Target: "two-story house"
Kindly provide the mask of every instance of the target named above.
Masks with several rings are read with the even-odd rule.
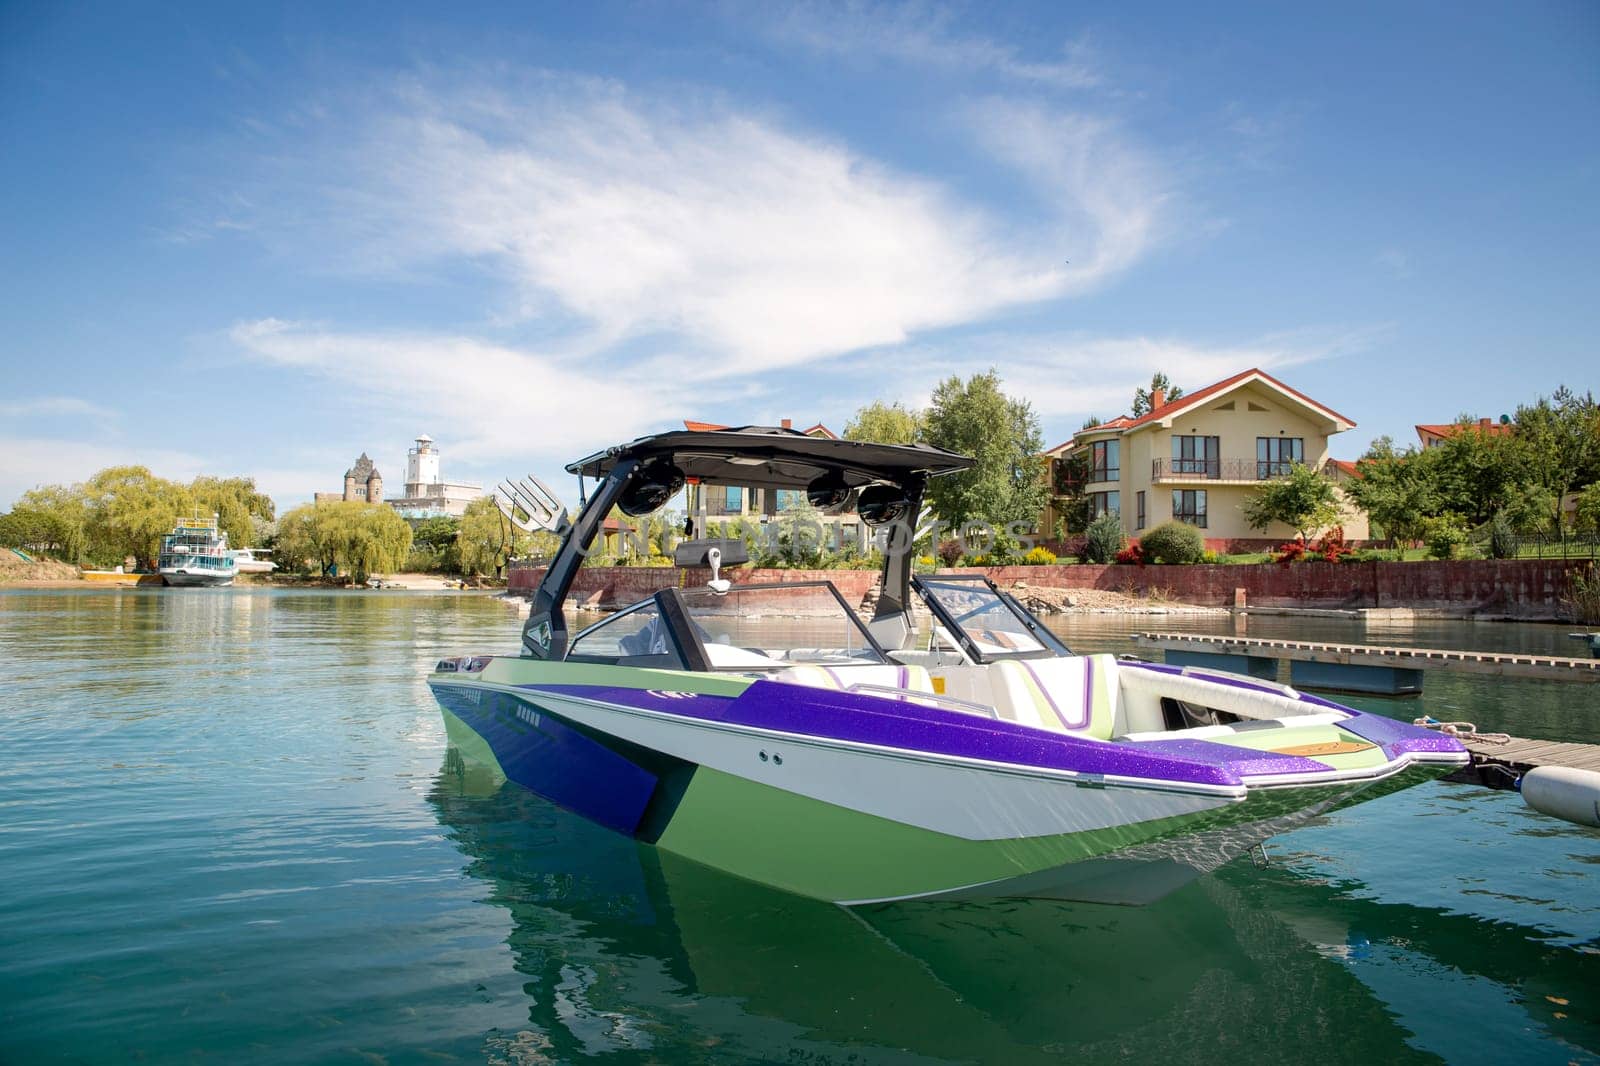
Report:
[[[1355,427],[1353,421],[1255,368],[1168,402],[1157,389],[1149,412],[1138,416],[1122,416],[1082,431],[1047,454],[1052,460],[1052,482],[1056,481],[1055,463],[1082,455],[1089,471],[1082,487],[1095,513],[1118,512],[1127,535],[1134,537],[1173,518],[1203,529],[1207,547],[1222,551],[1258,548],[1294,537],[1294,529],[1275,526],[1263,532],[1249,527],[1239,506],[1261,482],[1286,474],[1294,461],[1321,470],[1327,464],[1329,437]],[[1366,539],[1366,516],[1347,506],[1344,526],[1347,539]],[[1054,528],[1054,511],[1045,514],[1043,529]]]
[[[726,522],[743,518],[764,523],[805,502],[805,493],[800,490],[771,490],[747,485],[691,482],[687,487],[686,500],[687,510],[697,535],[703,534],[709,522]],[[859,517],[853,512],[826,515],[822,520],[829,546],[857,542],[862,532]],[[799,431],[808,436],[841,439],[832,431],[820,423]],[[684,425],[690,431],[711,431],[730,428],[724,425],[685,420]],[[794,429],[792,419],[781,420],[781,428]]]

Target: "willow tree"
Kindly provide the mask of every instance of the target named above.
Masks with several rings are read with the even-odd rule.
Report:
[[[88,516],[87,531],[91,556],[102,562],[119,562],[128,555],[142,562],[156,558],[162,536],[172,531],[178,518],[192,515],[198,507],[193,494],[183,485],[157,477],[146,466],[107,467],[83,485]]]
[[[203,516],[216,513],[219,528],[228,534],[229,545],[236,548],[254,546],[258,519],[270,523],[275,515],[275,506],[270,497],[258,491],[253,478],[245,477],[223,478],[203,475],[194,479],[188,488]]]
[[[39,487],[22,494],[9,514],[3,518],[4,531],[0,533],[0,544],[10,547],[26,548],[53,556],[63,561],[76,564],[82,560],[88,548],[86,530],[88,519],[86,496],[82,486],[47,485]]]
[[[412,527],[389,506],[358,501],[336,501],[304,505],[285,514],[279,522],[277,554],[290,565],[303,566],[305,560],[315,560],[320,573],[326,574],[336,565],[353,574],[355,581],[364,581],[369,574],[394,572],[402,568],[412,543]]]
[[[859,409],[845,427],[842,435],[845,440],[886,444],[911,444],[921,439],[924,427],[923,412],[909,409],[898,403],[890,404],[876,401]]]

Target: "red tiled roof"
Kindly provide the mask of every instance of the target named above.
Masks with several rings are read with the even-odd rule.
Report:
[[[687,430],[697,432],[703,432],[723,430],[731,428],[725,425],[694,421],[685,419],[684,424]],[[830,439],[837,440],[841,438],[823,424],[819,423],[799,432],[810,435],[820,431]]]
[[[1479,431],[1492,436],[1510,435],[1515,429],[1514,423],[1502,423],[1480,420],[1476,422],[1466,424],[1466,428]],[[1459,422],[1448,424],[1418,424],[1414,426],[1420,435],[1425,433],[1436,437],[1445,438],[1454,436],[1463,427]]]
[[[1336,468],[1347,475],[1353,477],[1360,477],[1356,462],[1329,458],[1328,464]]]
[[[1173,413],[1180,412],[1218,394],[1229,390],[1253,376],[1257,376],[1305,403],[1339,420],[1355,425],[1352,420],[1313,400],[1256,367],[1252,368],[1224,380],[1183,396],[1157,409],[1129,421],[1124,428],[1134,428],[1168,417]]]

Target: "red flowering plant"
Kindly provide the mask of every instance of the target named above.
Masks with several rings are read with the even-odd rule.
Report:
[[[1274,561],[1283,566],[1287,566],[1294,562],[1301,560],[1306,555],[1306,545],[1302,542],[1297,540],[1283,543],[1279,549],[1279,554],[1274,557]]]
[[[1115,562],[1119,564],[1132,564],[1141,567],[1145,565],[1144,553],[1140,542],[1134,541],[1115,555]]]
[[[1346,542],[1342,526],[1336,526],[1327,533],[1312,549],[1326,561],[1336,563],[1353,554],[1353,550]]]

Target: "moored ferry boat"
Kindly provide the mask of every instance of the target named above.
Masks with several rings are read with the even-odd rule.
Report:
[[[239,571],[238,564],[227,544],[227,535],[218,528],[216,514],[209,519],[192,518],[179,519],[173,531],[163,537],[158,563],[158,571],[165,584],[175,586],[230,586]]]

